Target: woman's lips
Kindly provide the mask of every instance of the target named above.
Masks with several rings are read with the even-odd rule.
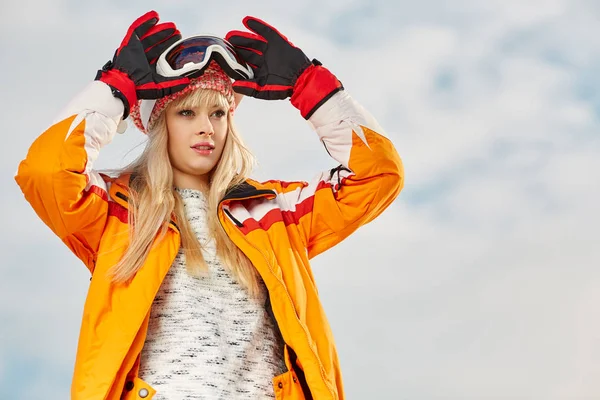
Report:
[[[198,154],[203,155],[209,155],[213,152],[213,148],[209,147],[199,146],[201,147],[195,147],[191,148]]]
[[[196,144],[191,147],[197,154],[204,155],[210,155],[214,149],[214,145],[210,143],[199,143],[197,144]]]

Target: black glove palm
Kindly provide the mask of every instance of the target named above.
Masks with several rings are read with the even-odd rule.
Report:
[[[280,100],[291,96],[298,77],[310,66],[311,62],[303,52],[292,44],[289,40],[276,29],[259,19],[247,16],[243,21],[244,26],[256,34],[235,30],[228,33],[225,38],[235,47],[240,57],[253,68],[254,78],[247,80],[237,80],[233,85],[234,90],[239,93],[261,99],[270,100]]]
[[[159,17],[155,11],[150,11],[139,18],[131,25],[120,46],[116,51],[112,60],[106,63],[96,76],[96,80],[102,80],[113,88],[113,94],[123,100],[125,111],[123,118],[127,117],[130,107],[139,99],[155,99],[169,95],[185,88],[189,84],[189,79],[180,77],[169,78],[159,75],[156,71],[155,63],[160,54],[176,41],[180,39],[181,35],[173,23],[167,23],[157,24]]]

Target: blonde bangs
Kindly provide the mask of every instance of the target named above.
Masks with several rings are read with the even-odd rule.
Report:
[[[229,104],[225,96],[221,93],[217,91],[209,89],[198,89],[174,100],[169,104],[168,108],[186,109],[206,107],[210,108],[215,107],[222,107],[228,110],[229,108]]]

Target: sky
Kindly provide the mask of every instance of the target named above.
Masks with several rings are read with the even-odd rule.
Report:
[[[311,58],[316,58],[336,74],[350,94],[374,115],[398,150],[405,166],[405,187],[395,202],[379,217],[334,248],[314,259],[312,264],[319,291],[337,342],[348,399],[494,399],[545,400],[597,398],[600,392],[600,266],[599,232],[600,218],[600,3],[593,0],[423,0],[231,1],[226,4],[191,1],[109,1],[25,0],[0,3],[0,114],[5,142],[0,148],[1,220],[6,229],[0,231],[0,399],[68,399],[81,314],[90,277],[86,269],[34,214],[14,181],[14,174],[32,142],[113,54],[132,20],[153,8],[166,20],[174,20],[184,35],[207,33],[222,35],[233,29],[242,29],[241,18],[251,14],[274,25]],[[253,176],[259,179],[309,180],[320,171],[335,166],[306,122],[287,101],[267,102],[246,98],[236,113],[238,128],[260,162]],[[133,159],[143,147],[144,136],[131,125],[100,153],[97,168],[118,167]]]

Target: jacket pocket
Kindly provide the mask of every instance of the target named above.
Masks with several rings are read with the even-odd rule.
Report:
[[[305,398],[303,394],[301,386],[299,381],[294,371],[292,370],[284,373],[273,378],[273,384],[276,400],[304,400]]]
[[[136,377],[132,380],[128,380],[125,385],[121,399],[124,400],[148,400],[152,399],[156,392],[150,385],[141,379]]]

